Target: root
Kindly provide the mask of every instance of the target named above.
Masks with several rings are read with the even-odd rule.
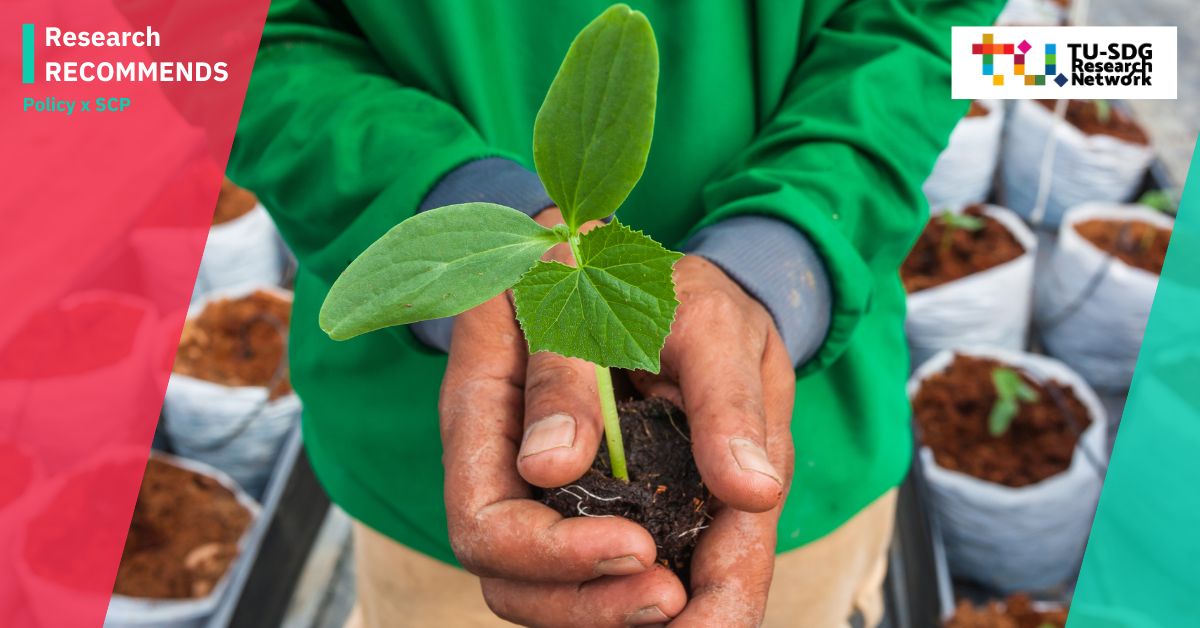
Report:
[[[710,526],[703,524],[696,527],[682,532],[676,535],[676,537],[682,537],[688,534],[698,534],[698,532]]]
[[[682,430],[678,427],[674,421],[673,416],[673,412],[667,410],[667,415],[670,422],[672,426],[686,441],[690,443],[692,442],[690,438],[682,432]]]
[[[572,485],[567,487],[560,487],[560,491],[574,497],[578,500],[576,505],[578,513],[582,516],[594,518],[612,518],[616,516],[612,515],[595,515],[587,513],[583,505],[584,497],[573,492],[569,489],[574,488],[595,499],[602,501],[613,501],[619,499],[619,497],[605,498],[598,496],[578,485]]]

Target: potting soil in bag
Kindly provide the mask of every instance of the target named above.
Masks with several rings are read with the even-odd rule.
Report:
[[[178,454],[210,464],[233,477],[250,495],[261,497],[287,435],[300,418],[301,404],[286,378],[286,327],[290,314],[291,293],[277,288],[253,285],[208,295],[190,308],[175,366],[170,378],[163,405],[164,425],[169,442]]]
[[[946,149],[940,154],[932,172],[921,188],[935,212],[943,207],[953,207],[981,202],[987,198],[991,189],[999,154],[1005,112],[1001,102],[993,100],[973,101],[968,115],[959,121],[951,135]]]
[[[200,628],[218,605],[227,588],[226,583],[262,509],[227,476],[203,464],[151,452],[148,465],[145,449],[122,446],[107,449],[48,483],[45,490],[38,491],[31,516],[19,534],[16,565],[28,605],[40,628],[75,628],[80,617],[107,603],[106,627]],[[105,542],[117,535],[126,538],[115,590],[127,590],[140,579],[151,590],[170,590],[175,599],[130,598],[114,594],[112,575],[103,568],[113,556],[96,548],[101,538]],[[141,475],[143,479],[132,526],[127,511],[120,513],[110,508],[117,485],[127,485]],[[189,476],[173,483],[156,481],[152,466],[165,463],[178,474]],[[165,488],[176,488],[176,494],[167,496],[146,517],[145,498]],[[175,519],[171,525],[156,525],[155,518]],[[212,496],[209,506],[203,507],[204,497]]]
[[[1152,257],[1160,270],[1173,221],[1169,216],[1139,205],[1087,204],[1072,208],[1066,215],[1047,269],[1038,278],[1035,301],[1035,319],[1041,339],[1048,353],[1067,363],[1095,387],[1109,393],[1118,393],[1129,388],[1159,278],[1158,272],[1135,266],[1135,255],[1144,256],[1154,269]],[[1104,250],[1080,233],[1081,228],[1106,243]],[[1103,221],[1110,221],[1106,235]],[[1139,222],[1153,226],[1150,232]]]
[[[1018,216],[1004,208],[988,205],[983,207],[983,213],[1008,232],[1024,251],[1013,259],[957,279],[912,292],[908,295],[905,325],[913,366],[917,366],[942,349],[958,346],[985,344],[1016,350],[1024,349],[1030,313],[1030,306],[1037,239]],[[975,234],[958,234],[960,239],[983,248],[978,254],[986,259],[1000,252],[1002,248],[995,238],[970,238],[962,236],[984,236],[988,228]],[[914,255],[935,253],[940,244],[920,241],[902,267],[902,277],[916,266]],[[906,276],[905,283],[910,290],[914,283]],[[953,212],[960,215],[964,209],[956,208]],[[955,242],[955,246],[964,246],[963,242]]]
[[[1007,136],[1004,145],[1002,173],[1005,204],[1029,221],[1036,203],[1043,153],[1053,127],[1057,140],[1052,165],[1049,198],[1041,224],[1057,228],[1067,208],[1087,202],[1126,202],[1135,194],[1153,158],[1153,152],[1148,145],[1100,133],[1088,135],[1071,123],[1072,116],[1091,104],[1073,100],[1069,107],[1068,118],[1056,127],[1053,112],[1035,101],[1017,101],[1009,117]],[[1120,132],[1131,137],[1141,133],[1115,108],[1110,115],[1121,122]]]
[[[921,446],[920,458],[929,488],[931,508],[940,524],[950,570],[955,577],[971,580],[1003,593],[1043,590],[1060,584],[1078,574],[1108,459],[1104,448],[1106,421],[1103,408],[1087,383],[1062,363],[1048,357],[1000,349],[980,348],[943,350],[917,369],[907,385],[919,423],[924,404],[954,404],[955,400],[939,397],[917,399],[925,380],[948,371],[958,354],[997,362],[1018,371],[1043,388],[1037,404],[1050,395],[1049,381],[1063,398],[1054,401],[1087,413],[1087,421],[1074,416],[1078,428],[1087,424],[1072,450],[1069,442],[1061,460],[1027,460],[1011,471],[1015,476],[1004,479],[1017,487],[981,479],[967,473],[942,467],[930,446]],[[1025,423],[1012,422],[1010,438],[1016,438],[1016,431],[1041,434],[1041,440],[1056,435],[1054,442],[1061,444],[1065,427],[1060,414],[1053,433],[1039,418]],[[929,428],[922,428],[923,442],[967,438],[960,432],[929,434]],[[966,462],[996,472],[996,459],[981,454],[970,457]],[[1031,456],[1030,448],[1016,448],[1010,443],[1005,450],[1018,457]],[[987,417],[983,416],[975,430],[986,429]],[[963,394],[981,394],[977,388]]]
[[[189,460],[154,452],[147,468],[126,549],[110,601],[104,628],[200,628],[220,603],[235,563],[249,538],[261,508],[227,476],[208,466]],[[143,553],[129,550],[138,543],[134,535],[139,532],[152,536],[156,534],[169,536],[166,542]],[[189,512],[179,512],[161,506],[180,499],[173,493],[181,488],[189,488],[189,499],[183,506]],[[206,479],[199,491],[188,486],[197,475]],[[203,524],[186,523],[199,518]],[[171,567],[182,562],[183,570]]]

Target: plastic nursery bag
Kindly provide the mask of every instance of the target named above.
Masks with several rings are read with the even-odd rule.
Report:
[[[193,303],[207,293],[249,283],[278,285],[283,273],[286,256],[281,237],[270,216],[260,202],[249,212],[233,220],[211,227],[197,277],[192,299]]]
[[[228,588],[226,584],[240,557],[231,562],[224,576],[204,598],[185,600],[151,600],[77,590],[44,577],[33,569],[19,550],[16,555],[16,566],[30,611],[41,628],[75,628],[74,621],[90,607],[94,609],[100,597],[109,599],[109,607],[104,624],[105,628],[200,628],[215,609]],[[137,461],[143,464],[146,459],[146,449],[121,446],[103,451],[50,481],[31,505],[32,512],[41,512],[49,506],[69,480],[76,475],[89,473],[107,464]],[[203,464],[151,451],[150,456],[161,459],[183,468],[212,477],[234,493],[238,501],[251,512],[251,521],[239,542],[239,551],[243,550],[261,514],[261,507],[224,474]],[[25,545],[27,525],[15,540],[20,548]]]
[[[1135,194],[1153,158],[1152,148],[1105,135],[1087,135],[1065,120],[1054,130],[1057,139],[1052,166],[1049,198],[1041,224],[1057,228],[1067,208],[1087,202],[1125,202]],[[1043,153],[1055,122],[1053,112],[1034,101],[1017,101],[1009,117],[1007,137],[1004,146],[1002,171],[1006,205],[1028,220],[1036,204]]]
[[[1008,0],[996,22],[997,26],[1057,26],[1064,25],[1067,17],[1065,7],[1052,0]]]
[[[201,628],[215,611],[228,587],[228,582],[242,556],[238,555],[228,566],[225,573],[207,596],[198,599],[166,600],[136,598],[113,594],[111,598],[103,628]],[[251,511],[252,518],[239,542],[239,552],[243,552],[261,513],[261,507],[227,475],[205,464],[152,451],[151,456],[191,471],[212,477],[234,493],[239,503]]]
[[[1074,225],[1094,219],[1105,219],[1146,222],[1159,229],[1172,229],[1174,221],[1167,215],[1139,205],[1091,203],[1072,208],[1064,218],[1057,242],[1046,269],[1038,278],[1035,299],[1035,319],[1041,339],[1048,352],[1074,368],[1093,386],[1110,393],[1119,393],[1129,388],[1159,278],[1157,274],[1131,266],[1101,250],[1077,232]]]
[[[1026,250],[1020,257],[990,269],[908,295],[905,327],[913,366],[920,365],[940,350],[952,347],[985,344],[1016,350],[1024,349],[1029,319],[1037,239],[1020,218],[1009,210],[987,204],[985,214],[1001,223]],[[960,213],[964,208],[955,208],[954,213]]]
[[[981,202],[987,198],[991,189],[999,154],[1005,113],[1003,103],[995,100],[981,100],[977,103],[990,110],[986,116],[961,118],[950,136],[948,146],[939,156],[931,174],[921,187],[934,211],[944,208]]]
[[[299,397],[293,392],[270,401],[268,388],[261,386],[228,386],[172,372],[167,388],[163,405],[164,427],[171,445],[180,455],[207,463],[228,474],[253,497],[260,498],[289,432],[299,419],[302,409]],[[198,316],[209,303],[224,298],[236,299],[261,290],[290,301],[293,293],[278,288],[252,284],[206,295],[189,308],[188,318]]]
[[[919,456],[929,485],[931,504],[942,531],[949,566],[953,575],[973,580],[1005,593],[1045,589],[1061,583],[1078,573],[1103,481],[1100,466],[1108,465],[1105,444],[1106,421],[1103,408],[1093,391],[1082,378],[1060,362],[1049,357],[994,348],[943,350],[917,369],[908,382],[908,398],[914,398],[923,380],[946,369],[953,361],[956,353],[991,358],[1024,370],[1031,378],[1040,382],[1051,380],[1072,388],[1078,399],[1088,408],[1091,424],[1084,432],[1067,471],[1037,483],[1019,488],[1008,487],[937,466],[931,449],[922,446]]]

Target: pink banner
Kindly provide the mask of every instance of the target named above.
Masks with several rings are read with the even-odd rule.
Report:
[[[0,194],[0,445],[0,626],[53,628],[101,626],[222,179],[268,5],[268,1],[118,0],[16,0],[0,4],[0,119],[2,190]]]

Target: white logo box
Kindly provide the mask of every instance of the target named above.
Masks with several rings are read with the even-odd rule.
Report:
[[[1177,99],[1178,64],[1176,27],[952,27],[952,97],[956,99]],[[985,74],[985,63],[990,44],[992,55],[992,75]],[[1028,77],[1042,76],[1043,85],[1027,85]],[[996,84],[995,76],[1003,76],[1003,85]],[[1054,79],[1065,78],[1061,87]],[[1018,68],[1017,61],[1026,62]]]

